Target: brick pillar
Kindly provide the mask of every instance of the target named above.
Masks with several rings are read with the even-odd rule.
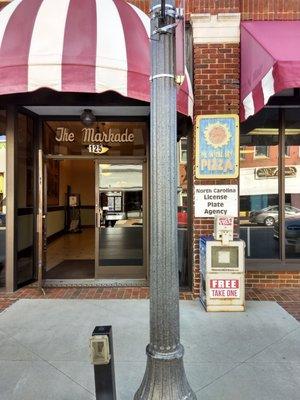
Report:
[[[219,14],[213,15],[208,14],[192,14],[191,21],[193,27],[194,45],[194,77],[195,115],[216,114],[237,114],[239,109],[239,60],[240,56],[239,33],[240,13],[228,14]],[[193,292],[194,296],[199,296],[200,291],[199,254],[199,239],[201,235],[213,234],[213,219],[207,218],[194,218],[193,231],[194,268]],[[197,180],[194,174],[193,179],[194,185],[222,184],[238,184],[238,179],[232,180],[227,179],[217,180]]]

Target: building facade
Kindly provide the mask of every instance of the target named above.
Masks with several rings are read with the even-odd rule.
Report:
[[[0,138],[4,143],[4,132],[17,127],[19,136],[5,145],[7,151],[15,151],[14,165],[9,158],[5,168],[14,168],[14,186],[19,186],[17,195],[5,177],[5,171],[0,170],[0,194],[4,200],[6,193],[15,196],[14,223],[18,228],[10,232],[6,239],[16,243],[15,255],[2,256],[1,282],[11,290],[40,278],[44,284],[91,284],[95,281],[112,284],[147,284],[147,265],[149,220],[148,183],[151,178],[147,174],[148,157],[149,109],[147,101],[128,96],[125,100],[112,92],[97,98],[78,96],[76,100],[67,96],[51,95],[42,92],[33,98],[30,94],[17,97],[1,96],[2,113]],[[298,115],[300,100],[297,79],[287,87],[277,89],[260,101],[254,101],[249,107],[243,92],[248,76],[243,57],[247,33],[253,28],[258,36],[260,27],[256,23],[265,21],[267,30],[275,20],[281,25],[287,21],[297,22],[300,18],[300,1],[231,0],[209,1],[186,1],[187,15],[187,38],[186,43],[187,65],[192,82],[194,97],[194,115],[240,114],[240,165],[239,178],[197,180],[195,172],[195,137],[186,113],[178,113],[178,206],[179,274],[181,286],[190,288],[195,296],[199,295],[201,283],[199,269],[199,238],[213,232],[213,218],[195,218],[194,185],[239,185],[238,212],[236,220],[236,235],[246,241],[246,287],[299,287],[300,283],[300,172],[300,122]],[[83,103],[97,115],[91,132],[85,128],[80,120]],[[150,1],[130,1],[147,14]],[[117,141],[105,140],[112,132],[119,137]],[[38,215],[47,215],[47,225],[38,220]],[[13,122],[11,114],[12,104],[23,109],[16,109]],[[0,212],[6,216],[6,203],[2,201]],[[94,155],[106,149],[96,163]],[[88,135],[102,135],[98,142]],[[114,107],[114,115],[104,107]],[[97,114],[97,108],[102,107],[102,112]],[[1,232],[4,238],[4,221]],[[42,176],[43,186],[38,184]]]

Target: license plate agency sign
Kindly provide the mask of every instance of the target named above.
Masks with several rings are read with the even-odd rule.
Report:
[[[239,120],[237,115],[206,115],[202,116],[198,116],[196,120],[196,178],[200,179],[229,178],[237,178],[239,173]]]
[[[213,218],[217,216],[221,216],[238,217],[238,185],[195,185],[195,217],[200,218],[206,217],[207,218]]]

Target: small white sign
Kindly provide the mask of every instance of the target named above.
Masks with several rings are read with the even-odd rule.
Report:
[[[227,299],[232,298],[240,298],[240,283],[239,279],[210,279],[209,289],[210,293],[210,298],[223,298]]]
[[[233,240],[234,224],[234,218],[229,216],[220,216],[220,215],[215,217],[214,224],[214,236],[215,240],[222,240],[226,238],[228,240]]]
[[[78,205],[77,202],[77,196],[71,196],[73,195],[69,196],[69,205],[70,207],[74,207]]]
[[[212,218],[219,215],[235,217],[238,217],[238,185],[195,185],[195,217],[205,217]]]

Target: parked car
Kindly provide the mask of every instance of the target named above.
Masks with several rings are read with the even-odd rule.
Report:
[[[188,217],[187,211],[187,207],[181,206],[179,206],[178,209],[177,213],[178,221],[178,226],[183,227],[187,227],[187,215]]]
[[[296,253],[294,252],[300,253],[300,216],[298,216],[294,215],[294,216],[287,217],[285,220],[285,239],[286,251],[287,253],[291,252]],[[279,240],[279,224],[277,220],[274,225],[274,239]]]
[[[6,214],[1,211],[0,212],[0,227],[5,227],[6,225]],[[3,198],[0,203],[1,209],[3,209],[3,205],[4,207],[6,204],[6,198]]]
[[[270,206],[260,210],[255,211],[251,211],[249,215],[249,222],[269,226],[274,226],[275,223],[278,219],[278,215],[279,209],[278,205],[274,205],[276,206]],[[285,215],[286,217],[298,215],[299,215],[300,218],[300,209],[287,205],[285,207]]]
[[[0,212],[0,227],[5,227],[6,225],[6,214],[5,214],[2,212]]]

